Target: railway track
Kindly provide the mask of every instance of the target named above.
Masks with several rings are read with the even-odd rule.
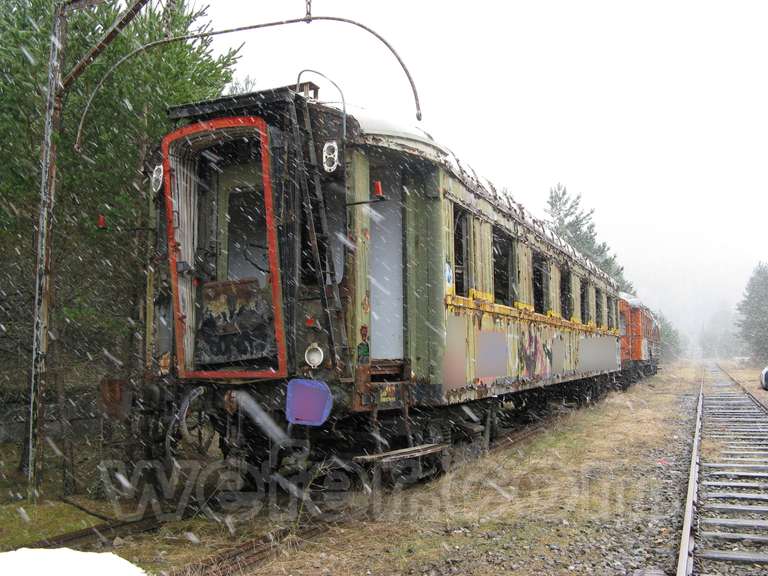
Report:
[[[124,521],[115,520],[84,529],[65,533],[27,545],[31,548],[57,548],[61,547],[76,548],[87,546],[101,542],[112,542],[115,538],[153,531],[159,528],[164,523],[153,517],[149,517],[140,520]]]
[[[715,364],[702,378],[699,396],[683,529],[678,560],[677,576],[716,574],[749,574],[768,573],[768,409],[739,383]]]

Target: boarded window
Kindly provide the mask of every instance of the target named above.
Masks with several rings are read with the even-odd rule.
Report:
[[[455,294],[462,296],[468,296],[469,289],[471,280],[470,276],[471,272],[470,227],[470,214],[465,210],[454,204],[454,260]]]
[[[533,257],[533,297],[534,311],[542,314],[546,313],[549,308],[549,263],[542,253],[534,252]]]
[[[590,320],[589,286],[588,282],[584,279],[581,279],[580,284],[580,300],[581,322],[584,324],[588,324]]]
[[[514,239],[508,234],[502,230],[494,227],[492,234],[494,299],[496,303],[512,306],[517,297],[517,273],[515,247]]]
[[[562,268],[560,275],[560,298],[561,314],[563,318],[570,319],[573,314],[572,276],[570,270],[566,268]]]

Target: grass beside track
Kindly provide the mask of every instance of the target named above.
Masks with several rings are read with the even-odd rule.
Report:
[[[22,502],[0,506],[0,551],[10,550],[67,532],[88,528],[98,524],[102,521],[62,502],[43,501],[37,504]]]

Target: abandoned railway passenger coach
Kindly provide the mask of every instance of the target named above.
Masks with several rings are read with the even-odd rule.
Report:
[[[186,419],[197,413],[221,438],[221,446],[260,460],[275,439],[253,415],[253,404],[283,433],[302,435],[317,450],[379,450],[441,442],[454,433],[480,434],[492,419],[483,420],[506,395],[541,386],[596,377],[612,378],[620,369],[618,292],[615,283],[509,198],[481,180],[424,132],[397,127],[317,103],[317,86],[307,83],[300,90],[278,89],[176,107],[169,114],[180,126],[165,137],[151,167],[157,245],[149,267],[147,301],[147,388],[157,391],[154,404],[167,447],[188,436]]]
[[[635,296],[625,293],[621,293],[619,302],[622,370],[628,373],[636,373],[640,375],[657,373],[661,347],[659,323],[650,310]]]

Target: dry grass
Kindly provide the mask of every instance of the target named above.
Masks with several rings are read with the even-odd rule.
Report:
[[[151,574],[159,573],[188,564],[226,549],[257,535],[255,527],[248,531],[244,531],[233,537],[224,525],[201,518],[188,520],[168,523],[156,532],[127,537],[121,540],[111,551],[141,567]]]

